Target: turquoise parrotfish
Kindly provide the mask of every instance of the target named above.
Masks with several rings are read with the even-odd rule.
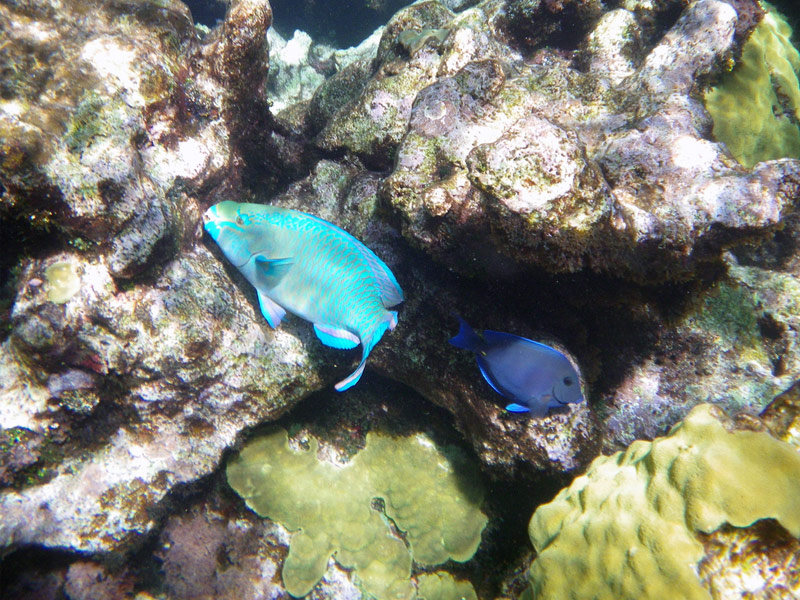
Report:
[[[459,316],[460,326],[458,334],[449,340],[452,345],[474,352],[482,375],[494,390],[512,402],[505,407],[509,412],[528,413],[532,416],[546,416],[550,409],[560,408],[567,404],[581,402],[583,398],[579,375],[574,365],[563,353],[549,346],[513,334],[486,330],[480,336]]]
[[[350,234],[329,222],[315,216],[291,209],[259,204],[225,201],[210,207],[203,216],[205,229],[219,246],[226,257],[256,289],[262,315],[273,329],[278,327],[287,311],[313,323],[315,333],[323,344],[340,349],[352,349],[362,344],[362,355],[360,363],[355,371],[335,386],[338,391],[344,391],[357,383],[363,372],[367,357],[386,331],[395,328],[398,312],[387,310],[403,301],[403,293],[393,273],[372,251]]]

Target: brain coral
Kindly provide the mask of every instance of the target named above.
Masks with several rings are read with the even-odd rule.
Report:
[[[306,595],[324,575],[331,554],[344,567],[355,569],[364,590],[379,599],[413,599],[415,591],[410,579],[412,558],[422,565],[436,565],[449,560],[464,561],[473,557],[488,519],[479,509],[484,493],[475,467],[456,451],[442,452],[425,434],[396,438],[373,432],[368,433],[366,447],[345,466],[341,467],[317,460],[318,442],[310,437],[308,450],[294,450],[289,446],[287,432],[278,429],[251,441],[227,467],[228,482],[256,513],[279,522],[293,532],[282,574],[287,591],[294,596]],[[392,533],[393,526],[402,532],[405,542]]]
[[[760,161],[785,157],[800,158],[800,84],[797,77],[800,72],[800,52],[790,42],[791,30],[785,19],[767,5],[769,11],[754,30],[743,49],[741,58],[732,72],[725,77],[719,86],[711,89],[705,96],[706,107],[713,119],[713,134],[716,139],[725,143],[733,156],[748,168]]]
[[[537,509],[529,523],[529,534],[538,554],[528,573],[536,599],[606,599],[679,598],[689,600],[708,600],[713,597],[701,584],[696,571],[698,562],[705,557],[700,535],[716,531],[726,523],[736,528],[747,527],[761,519],[775,519],[791,536],[800,537],[800,454],[791,446],[759,431],[728,431],[721,421],[722,412],[708,404],[695,407],[682,423],[674,427],[666,437],[634,442],[625,452],[596,459],[586,473],[560,492],[552,502]]]

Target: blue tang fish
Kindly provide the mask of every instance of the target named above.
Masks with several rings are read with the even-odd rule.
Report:
[[[564,354],[546,345],[508,333],[486,330],[480,336],[459,316],[460,326],[459,334],[449,340],[452,345],[474,352],[482,375],[495,391],[513,401],[505,407],[507,411],[518,413],[529,413],[533,416],[545,416],[551,408],[557,408],[570,403],[583,401],[579,375],[572,363]]]
[[[397,312],[386,309],[403,302],[403,292],[391,271],[373,252],[348,233],[323,219],[294,210],[272,206],[224,201],[209,208],[204,215],[204,227],[230,261],[256,289],[262,314],[272,328],[278,327],[287,311],[313,323],[315,333],[324,344],[338,349],[351,349],[362,344],[362,358],[356,370],[334,387],[340,392],[356,384],[362,375],[367,357],[387,329],[392,330],[397,322]]]

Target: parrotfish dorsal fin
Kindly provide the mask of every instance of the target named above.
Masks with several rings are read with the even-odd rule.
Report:
[[[344,235],[349,241],[353,242],[354,246],[366,261],[371,273],[376,279],[379,289],[382,303],[386,309],[403,302],[404,298],[402,290],[393,273],[375,254],[359,240],[347,232],[320,218],[313,215],[306,215],[326,229],[332,231],[337,235]]]
[[[360,245],[359,250],[361,251],[369,266],[370,270],[375,277],[379,287],[382,302],[385,308],[392,307],[404,301],[403,293],[396,279],[393,274],[388,268],[370,249],[363,245]]]
[[[259,254],[254,257],[256,268],[256,275],[258,279],[258,283],[257,288],[268,289],[275,287],[288,272],[294,262],[292,258],[273,259],[269,259]]]

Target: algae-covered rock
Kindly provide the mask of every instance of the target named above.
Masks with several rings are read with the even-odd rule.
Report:
[[[537,509],[530,522],[529,534],[538,555],[529,572],[536,599],[606,598],[615,600],[670,597],[705,600],[712,597],[698,577],[696,568],[705,555],[701,534],[709,534],[727,525],[737,528],[749,527],[759,520],[772,519],[791,536],[800,538],[800,456],[796,449],[762,431],[732,430],[722,412],[708,404],[696,407],[683,422],[673,428],[668,435],[650,442],[635,441],[626,452],[596,459],[586,473],[560,492],[552,502]]]
[[[709,401],[734,414],[741,412],[756,416],[778,395],[794,383],[800,370],[800,339],[798,335],[800,303],[800,277],[794,271],[739,263],[731,253],[725,253],[727,274],[705,290],[696,293],[679,316],[666,324],[645,355],[638,356],[603,401],[603,417],[605,421],[605,451],[622,449],[636,439],[652,439],[683,418],[694,405]]]
[[[449,560],[466,561],[476,552],[487,518],[480,510],[483,490],[474,467],[454,450],[442,451],[424,434],[397,439],[371,431],[367,436],[366,447],[344,466],[337,466],[317,460],[318,442],[313,438],[308,439],[308,449],[296,450],[289,447],[286,430],[279,429],[252,440],[229,465],[227,471],[229,483],[258,514],[275,520],[294,532],[283,570],[283,579],[287,590],[294,596],[306,595],[322,578],[332,553],[341,565],[355,570],[365,591],[379,598],[413,598],[413,586],[409,580],[412,559],[422,565],[437,565]],[[392,526],[400,530],[403,539],[392,534]],[[379,498],[380,508],[375,510],[375,498]]]
[[[800,81],[800,53],[792,44],[790,27],[784,18],[774,10],[769,10],[744,45],[741,57],[731,73],[725,76],[720,84],[706,92],[705,104],[714,121],[713,134],[716,139],[724,143],[735,158],[748,168],[761,161],[787,157],[800,158]]]

